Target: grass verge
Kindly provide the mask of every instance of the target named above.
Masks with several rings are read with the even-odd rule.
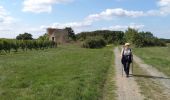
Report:
[[[115,74],[115,70],[114,67],[115,69],[114,64],[115,66],[114,61],[114,55],[112,55],[112,59],[111,66],[108,71],[107,77],[105,82],[103,92],[103,96],[102,100],[116,100],[115,96],[116,98],[116,92],[115,94],[116,90],[115,92],[116,88],[115,81],[115,76],[114,78]]]

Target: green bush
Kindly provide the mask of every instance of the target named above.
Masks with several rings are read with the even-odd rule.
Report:
[[[82,46],[82,47],[87,48],[101,48],[107,45],[106,44],[106,43],[104,39],[102,38],[97,37],[95,38],[90,38],[84,41],[83,45]]]

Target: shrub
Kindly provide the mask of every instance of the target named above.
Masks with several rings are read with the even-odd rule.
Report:
[[[106,43],[104,39],[102,38],[97,37],[95,38],[90,38],[84,41],[83,45],[82,46],[82,47],[87,48],[101,48],[107,45],[106,44]]]

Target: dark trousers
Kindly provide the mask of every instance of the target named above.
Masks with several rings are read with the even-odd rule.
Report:
[[[130,63],[131,62],[125,62],[123,63],[124,69],[124,70],[127,76],[129,75]]]

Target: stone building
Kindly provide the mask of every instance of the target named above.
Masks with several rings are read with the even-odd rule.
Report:
[[[56,42],[57,43],[61,44],[69,42],[69,39],[68,34],[69,34],[67,29],[63,29],[51,28],[47,28],[47,33],[49,36],[49,40],[52,41]]]

